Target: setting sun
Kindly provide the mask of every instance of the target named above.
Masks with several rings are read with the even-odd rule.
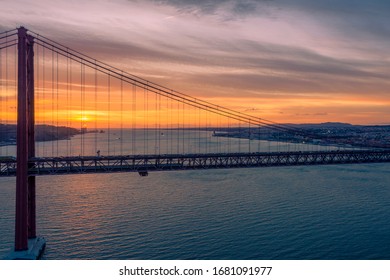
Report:
[[[83,122],[87,122],[90,121],[90,118],[86,116],[80,116],[82,117],[78,117],[77,120],[79,120]]]

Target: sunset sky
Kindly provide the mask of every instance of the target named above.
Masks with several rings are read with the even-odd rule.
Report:
[[[326,0],[322,1],[304,0],[222,0],[218,1],[200,0],[163,0],[159,1],[103,0],[86,1],[70,0],[0,0],[0,32],[23,25],[29,29],[88,55],[144,78],[196,97],[240,111],[279,122],[300,123],[335,121],[357,124],[390,124],[390,1],[384,0]]]

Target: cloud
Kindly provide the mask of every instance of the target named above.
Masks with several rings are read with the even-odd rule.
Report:
[[[217,1],[209,0],[183,0],[185,1],[177,0],[154,0],[154,2],[163,5],[167,5],[172,6],[176,8],[178,13],[183,14],[189,14],[198,16],[209,15],[213,15],[217,16],[222,20],[233,20],[239,18],[245,17],[249,15],[262,15],[266,14],[270,12],[270,7],[268,4],[273,0],[221,0]]]
[[[369,1],[356,0],[352,1],[268,0],[156,0],[142,1],[116,0],[108,1],[44,0],[36,2],[18,0],[7,3],[0,12],[0,29],[5,30],[23,24],[28,28],[83,53],[134,74],[187,93],[209,98],[238,97],[253,99],[257,97],[278,100],[302,99],[308,97],[325,101],[347,96],[353,100],[365,97],[389,103],[390,98],[388,74],[390,70],[388,50],[390,46],[390,2],[377,0]]]
[[[316,18],[318,22],[330,28],[340,36],[345,36],[345,39],[352,38],[359,40],[365,45],[364,39],[370,38],[384,42],[388,45],[390,32],[390,20],[389,16],[390,10],[390,2],[385,0],[376,0],[368,1],[362,0],[346,1],[328,0],[322,1],[300,0],[275,0],[273,3],[283,9],[298,12],[301,14],[310,15]]]
[[[389,47],[390,27],[390,2],[385,0],[374,0],[370,1],[362,0],[347,1],[329,0],[320,1],[304,0],[221,0],[217,1],[205,0],[155,0],[154,2],[163,5],[168,5],[176,8],[179,13],[184,14],[195,15],[199,17],[203,17],[209,15],[213,15],[217,17],[221,20],[236,20],[250,17],[259,18],[270,17],[282,21],[288,20],[298,28],[303,28],[298,23],[300,20],[311,19],[304,28],[309,29],[311,25],[316,25],[324,27],[341,40],[346,42],[355,41],[360,43],[361,48],[370,48],[375,46],[375,44],[370,44],[370,41],[381,41],[385,46],[379,50],[384,50]]]
[[[321,112],[319,113],[297,113],[294,115],[299,116],[326,116],[329,114],[326,112]]]

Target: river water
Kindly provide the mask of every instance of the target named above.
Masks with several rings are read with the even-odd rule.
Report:
[[[390,259],[390,171],[389,164],[366,164],[357,165],[311,166],[191,171],[153,172],[147,177],[141,177],[135,173],[72,175],[37,177],[37,233],[48,241],[43,259]],[[13,247],[15,194],[15,178],[0,178],[0,255],[5,256]],[[92,139],[97,138],[91,134],[90,141],[85,147],[94,146]],[[39,145],[53,146],[52,142]],[[77,137],[69,141],[78,141]],[[60,142],[60,148],[66,141]]]

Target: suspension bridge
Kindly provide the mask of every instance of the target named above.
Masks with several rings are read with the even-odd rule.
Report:
[[[244,168],[280,166],[390,162],[390,151],[387,146],[372,145],[370,141],[361,141],[358,145],[347,138],[340,138],[329,131],[315,132],[292,125],[280,124],[208,102],[141,78],[72,49],[41,35],[22,27],[0,33],[0,107],[0,177],[16,176],[15,253],[9,258],[37,258],[45,246],[45,240],[36,235],[35,176],[95,173],[126,172],[137,172],[142,176],[147,176],[149,171],[159,171],[224,168]]]

